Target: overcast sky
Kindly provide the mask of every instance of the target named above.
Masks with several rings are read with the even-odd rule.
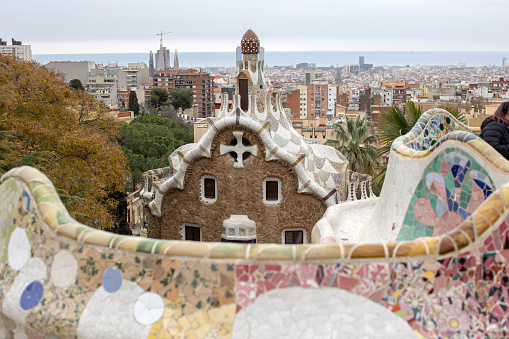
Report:
[[[256,32],[266,50],[277,51],[509,51],[509,0],[294,0],[290,1],[282,0],[177,0],[85,0],[6,0],[1,4],[0,37],[9,42],[14,38],[32,46],[32,54],[103,53],[140,53],[159,49],[159,31],[174,33],[164,35],[163,42],[166,47],[184,52],[234,51],[245,31],[250,28]]]

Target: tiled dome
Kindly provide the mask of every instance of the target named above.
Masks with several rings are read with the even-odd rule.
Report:
[[[260,41],[256,34],[250,29],[249,29],[244,35],[241,41],[241,44],[242,54],[258,54],[259,52],[260,45]]]

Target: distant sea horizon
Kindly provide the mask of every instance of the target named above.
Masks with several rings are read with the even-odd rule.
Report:
[[[277,66],[295,66],[300,63],[315,63],[318,67],[343,66],[347,64],[359,64],[359,56],[364,56],[364,62],[375,66],[413,66],[417,65],[428,66],[436,65],[440,66],[464,64],[468,67],[481,66],[502,66],[502,57],[509,57],[509,52],[483,52],[418,51],[297,51],[285,52],[265,51],[265,64],[270,67]],[[93,61],[98,64],[107,64],[111,62],[117,62],[119,66],[126,66],[130,63],[145,62],[148,66],[149,60],[149,53],[102,53],[98,54],[34,54],[33,59],[42,64],[46,64],[52,61]],[[178,52],[180,67],[235,67],[236,52]],[[173,53],[171,53],[170,59],[173,66]]]

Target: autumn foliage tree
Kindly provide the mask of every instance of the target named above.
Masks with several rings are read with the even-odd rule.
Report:
[[[35,166],[47,175],[54,185],[71,215],[80,222],[99,228],[111,228],[115,226],[113,218],[109,212],[115,208],[116,200],[109,197],[115,192],[123,191],[125,182],[128,177],[126,158],[117,143],[120,128],[116,122],[106,117],[105,108],[85,92],[73,90],[66,86],[61,76],[34,62],[22,62],[0,55],[0,130],[10,135],[2,140],[4,148],[9,150],[9,155],[0,160],[0,164],[21,163],[23,159],[39,155]]]

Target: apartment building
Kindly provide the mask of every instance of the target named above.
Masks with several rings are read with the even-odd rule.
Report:
[[[348,95],[346,93],[342,93],[337,95],[337,105],[338,105],[342,106],[346,108],[348,105]]]
[[[406,102],[407,98],[407,83],[405,82],[382,82],[381,85],[381,89],[383,90],[387,90],[389,93],[388,98],[389,102],[391,100],[393,101],[389,104],[391,105],[396,104],[401,104]]]
[[[149,70],[148,66],[144,63],[129,63],[128,67],[124,67],[120,68],[117,74],[119,90],[125,90],[134,87],[140,88],[149,85]]]
[[[46,68],[51,69],[63,74],[65,77],[65,82],[68,83],[73,79],[79,79],[84,87],[86,85],[89,79],[89,74],[91,70],[96,68],[96,64],[92,61],[70,62],[72,61],[53,61],[45,65]]]
[[[309,85],[314,81],[321,78],[322,77],[322,73],[321,70],[317,70],[316,67],[314,69],[308,70],[305,71],[305,84],[308,85]]]
[[[509,80],[507,80],[502,77],[498,79],[500,80],[495,80],[491,82],[492,84],[492,90],[495,92],[506,92],[509,88]]]
[[[118,63],[110,63],[106,66],[96,64],[91,61],[72,62],[70,61],[53,61],[45,65],[46,68],[51,69],[61,73],[65,76],[65,82],[68,83],[73,79],[79,79],[88,93],[105,104],[111,107],[117,106],[120,102],[120,107],[124,100],[124,95],[128,95],[130,88],[136,88],[141,89],[138,98],[141,105],[144,101],[144,95],[145,90],[149,85],[149,67],[144,63],[129,63],[127,67],[118,66]]]
[[[8,56],[14,57],[19,60],[26,61],[32,61],[32,53],[30,45],[23,45],[21,40],[19,41],[12,39],[12,45],[7,45],[7,42],[0,39],[0,54]]]
[[[307,104],[307,97],[308,99],[307,92],[307,86],[303,85],[299,85],[296,90],[299,90],[299,114],[294,114],[294,118],[297,118],[306,119],[308,115]]]
[[[328,86],[327,105],[327,111],[330,112],[334,113],[338,95],[338,87],[336,86]]]
[[[317,81],[312,84],[307,86],[307,99],[308,97],[307,106],[307,118],[312,118],[325,117],[328,110],[328,84],[325,82],[321,82]]]
[[[287,92],[283,92],[282,99],[283,97],[283,107],[291,109],[290,110],[290,112],[293,118],[300,118],[300,91],[297,89],[295,89]]]
[[[155,71],[153,79],[153,87],[155,88],[159,87],[168,89],[173,88],[184,88],[193,90],[194,94],[194,100],[193,105],[196,109],[196,114],[195,118],[204,118],[212,116],[214,113],[213,78],[210,74],[199,70],[191,69],[193,70],[175,70]]]
[[[118,105],[118,68],[111,64],[107,67],[99,66],[89,72],[88,80],[86,83],[86,89],[88,93],[94,97],[94,98],[111,107]]]

